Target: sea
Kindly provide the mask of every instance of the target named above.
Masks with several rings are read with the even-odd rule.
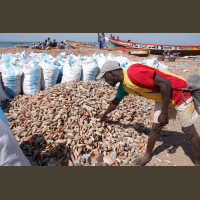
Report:
[[[19,45],[20,41],[18,42],[8,42],[0,41],[0,47],[5,47],[3,48],[11,47],[15,47]],[[36,44],[39,42],[37,41],[33,41],[31,42],[22,42],[24,46],[27,46],[32,47],[34,42]],[[83,43],[98,45],[98,42],[85,42]],[[60,43],[59,41],[58,44]]]
[[[3,48],[12,47],[18,46],[20,42],[8,42],[0,41],[0,47],[5,47]],[[23,42],[22,41],[23,45],[31,47],[33,46],[33,43],[38,43],[36,42]]]

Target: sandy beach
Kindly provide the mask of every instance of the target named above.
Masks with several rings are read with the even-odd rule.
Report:
[[[156,143],[155,151],[155,155],[153,158],[146,166],[193,166],[194,156],[188,141],[184,134],[182,132],[178,119],[170,121],[168,125],[163,130],[159,139]],[[35,53],[44,53],[49,54],[55,57],[60,53],[65,52],[66,56],[72,54],[78,56],[78,55],[83,56],[92,56],[95,52],[102,53],[105,55],[112,54],[115,56],[120,56],[127,57],[131,61],[135,62],[153,58],[158,58],[158,55],[150,55],[147,57],[140,57],[123,53],[112,51],[105,50],[87,49],[86,48],[82,49],[66,49],[40,50],[28,48],[0,48],[0,55],[6,53],[10,53],[14,54],[20,52],[27,51],[26,55],[32,52]],[[190,56],[180,57],[175,60],[175,62],[161,61],[159,62],[169,66],[170,72],[174,73],[183,77],[187,79],[190,74],[200,74],[200,55],[196,56]],[[198,119],[195,124],[198,131],[200,135],[200,119]],[[170,162],[164,162],[164,160],[168,160]],[[152,100],[152,107],[154,102]]]

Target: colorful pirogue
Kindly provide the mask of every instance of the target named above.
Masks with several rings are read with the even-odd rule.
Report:
[[[139,49],[134,49],[123,47],[106,47],[105,45],[104,49],[110,51],[114,51],[130,54],[140,56],[147,56],[149,55],[149,51],[147,49],[143,49],[137,48]],[[73,49],[86,48],[97,50],[99,49],[98,45],[93,45],[85,43],[78,42],[67,40],[65,40],[65,43],[70,47]]]
[[[122,47],[130,49],[143,49],[150,50],[150,53],[153,54],[164,54],[162,53],[166,50],[170,50],[172,52],[178,52],[182,55],[200,55],[200,45],[168,45],[154,44],[150,44],[131,42],[130,40],[128,41],[114,39],[110,37],[106,37],[106,41],[117,47]]]

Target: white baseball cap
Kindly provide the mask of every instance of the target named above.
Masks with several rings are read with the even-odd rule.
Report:
[[[97,77],[95,78],[97,79],[101,79],[104,75],[106,72],[112,71],[118,69],[122,68],[121,67],[119,62],[115,61],[108,61],[104,63]]]

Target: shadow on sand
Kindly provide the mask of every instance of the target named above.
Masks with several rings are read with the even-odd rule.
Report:
[[[159,154],[165,150],[167,150],[168,153],[172,154],[176,153],[176,150],[180,147],[182,148],[186,156],[188,156],[193,163],[195,162],[195,158],[191,146],[187,137],[183,132],[171,131],[162,130],[159,137],[157,141],[163,142],[162,143],[162,144],[156,147],[153,151],[151,157]],[[136,130],[140,135],[142,134],[149,135],[152,129],[145,127],[142,123],[140,127],[136,124],[130,125],[127,126],[117,121],[108,121],[109,124],[112,124],[119,125],[124,128],[132,128]]]

